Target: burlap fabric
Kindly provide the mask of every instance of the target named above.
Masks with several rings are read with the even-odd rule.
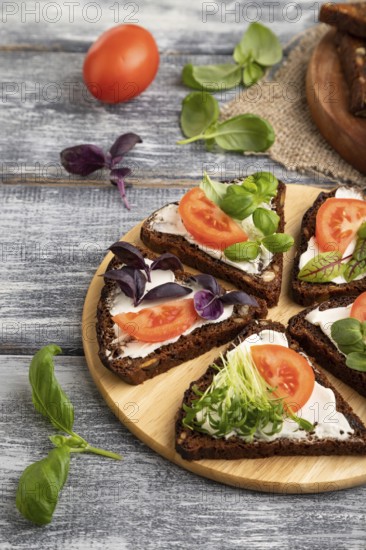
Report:
[[[265,118],[273,125],[276,135],[275,143],[267,153],[270,158],[280,163],[287,169],[313,175],[315,180],[320,180],[325,177],[338,182],[350,182],[366,187],[366,177],[351,166],[339,156],[323,138],[312,121],[306,100],[305,89],[305,80],[307,67],[312,51],[320,39],[330,28],[326,25],[320,24],[310,29],[289,44],[285,51],[285,59],[277,71],[256,85],[241,92],[238,96],[223,107],[221,116],[225,119],[243,113],[252,113],[257,114]]]

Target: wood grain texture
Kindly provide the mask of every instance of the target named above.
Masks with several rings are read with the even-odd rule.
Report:
[[[53,428],[33,409],[28,377],[29,356],[2,356],[0,372],[0,446],[1,458],[0,545],[2,550],[90,549],[131,550],[170,550],[174,548],[190,550],[199,543],[203,550],[250,548],[257,550],[313,550],[317,548],[344,550],[360,550],[363,546],[366,516],[362,504],[366,496],[366,486],[345,491],[310,495],[302,494],[300,487],[297,495],[284,495],[243,490],[237,487],[229,487],[191,474],[159,456],[143,444],[123,426],[106,406],[91,378],[84,358],[55,357],[56,375],[75,405],[75,429],[88,440],[96,445],[119,452],[125,457],[123,462],[117,462],[90,455],[73,456],[68,480],[59,501],[52,524],[44,528],[32,526],[19,515],[15,507],[15,491],[20,474],[28,464],[43,457],[52,448],[47,438]]]
[[[138,386],[128,385],[103,366],[99,359],[95,329],[97,305],[104,282],[100,275],[104,273],[113,255],[109,253],[99,267],[88,290],[83,313],[83,332],[89,336],[83,340],[86,359],[91,374],[107,403],[119,419],[140,439],[160,454],[177,464],[193,472],[230,485],[263,491],[271,491],[283,493],[311,492],[331,491],[366,483],[366,457],[310,457],[278,457],[262,460],[216,460],[184,461],[175,450],[175,415],[181,404],[184,392],[192,381],[199,378],[227,345],[212,350]],[[285,208],[286,232],[298,236],[303,211],[312,205],[319,192],[318,188],[293,186],[287,188]],[[268,317],[274,321],[279,321],[286,325],[289,318],[300,311],[300,307],[291,300],[290,287],[293,253],[286,253],[284,257],[283,287],[278,306],[270,309]],[[347,400],[361,418],[366,422],[366,403],[364,398],[330,376],[335,386],[346,396]],[[140,245],[140,224],[125,235],[124,239]]]
[[[338,55],[334,41],[336,32],[332,30],[323,37],[314,51],[308,67],[306,82],[306,91],[307,99],[313,120],[323,136],[338,153],[344,159],[362,173],[366,175],[366,159],[364,154],[366,139],[366,120],[352,115],[349,111],[349,95],[348,86],[342,71]]]

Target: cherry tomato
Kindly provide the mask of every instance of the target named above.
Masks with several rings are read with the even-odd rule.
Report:
[[[183,299],[185,300],[173,301],[157,306],[142,309],[137,312],[131,312],[117,315],[113,317],[113,321],[125,332],[136,339],[140,341],[152,343],[164,341],[179,336],[193,325],[197,319],[198,315],[194,307],[193,299]]]
[[[259,345],[251,347],[251,351],[254,362],[261,375],[264,378],[271,388],[275,388],[274,396],[284,398],[285,403],[290,406],[292,412],[298,411],[309,399],[313,391],[315,380],[314,372],[308,362],[303,356],[291,349],[283,346],[267,344],[269,345]]]
[[[83,75],[84,81],[91,94],[101,101],[108,103],[116,103],[126,101],[142,93],[151,83],[155,77],[159,66],[159,54],[156,42],[150,32],[137,25],[124,24],[115,27],[102,34],[91,47],[86,56],[83,67]]]
[[[222,250],[233,244],[246,241],[248,237],[241,227],[229,216],[220,209],[215,203],[208,199],[204,192],[198,188],[193,188],[184,195],[179,204],[179,213],[188,232],[201,244]]]
[[[366,320],[366,292],[364,292],[355,300],[352,306],[350,314],[350,317],[357,319],[361,322],[365,322]]]
[[[336,250],[343,254],[355,236],[362,223],[366,220],[366,204],[363,200],[351,199],[330,198],[325,201],[319,209],[316,218],[316,240],[321,252]]]

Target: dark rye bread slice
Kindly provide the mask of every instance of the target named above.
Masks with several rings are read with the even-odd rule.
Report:
[[[360,394],[366,397],[366,373],[356,371],[347,367],[345,357],[337,348],[318,326],[314,325],[305,319],[306,315],[317,308],[313,306],[306,309],[291,318],[288,324],[288,333],[301,344],[306,353],[317,357],[317,361],[322,367],[354,389]],[[322,311],[333,308],[347,306],[355,300],[357,296],[348,296],[344,297],[334,298],[321,304],[318,308]]]
[[[332,297],[347,296],[351,294],[360,294],[366,290],[366,277],[362,279],[348,283],[339,284],[331,283],[309,283],[298,279],[299,267],[299,260],[302,253],[306,251],[309,239],[315,235],[316,216],[319,208],[328,198],[335,196],[337,188],[327,192],[321,192],[318,196],[312,207],[305,212],[301,225],[300,244],[294,262],[292,281],[292,288],[294,300],[301,305],[307,306],[329,300]],[[343,185],[340,187],[347,187],[352,188],[352,186]],[[366,200],[366,194],[363,192],[364,199]]]
[[[314,367],[316,381],[322,385],[331,388],[335,395],[337,411],[344,414],[354,432],[347,440],[337,440],[329,438],[320,440],[312,438],[310,434],[303,441],[280,438],[271,442],[259,441],[247,443],[241,438],[233,436],[228,439],[222,438],[218,439],[209,435],[187,429],[183,425],[184,412],[182,408],[178,411],[176,422],[176,450],[185,460],[219,459],[265,458],[277,455],[351,455],[366,454],[366,429],[362,422],[357,416],[339,393],[318,369],[315,360],[310,357],[309,358]],[[248,326],[238,338],[233,342],[232,346],[238,345],[243,339],[264,329],[270,329],[285,333],[285,327],[279,323],[268,321],[259,321]],[[183,402],[188,406],[196,397],[192,390],[193,384],[197,385],[199,390],[204,391],[212,381],[215,371],[211,366],[205,374],[191,385],[184,395]],[[296,341],[289,338],[290,347],[298,352],[302,350]],[[215,363],[220,364],[219,358]]]
[[[366,38],[366,2],[361,2],[359,3],[338,3],[340,4],[332,3],[327,3],[322,5],[319,14],[319,21],[326,23],[335,27],[344,32],[350,33],[355,36]]]
[[[356,116],[362,117],[366,117],[366,39],[357,38],[345,33],[338,32],[336,36],[336,43],[338,47],[339,56],[344,75],[349,88],[349,111]]]
[[[110,313],[110,303],[114,296],[119,290],[117,284],[113,281],[106,281],[102,291],[97,310],[97,335],[99,346],[99,356],[104,366],[112,371],[129,384],[137,385],[191,359],[195,358],[217,346],[224,344],[234,339],[253,318],[265,318],[267,314],[267,307],[265,301],[257,299],[258,307],[235,305],[231,317],[219,323],[209,324],[197,328],[189,334],[181,337],[174,343],[163,345],[143,358],[118,358],[119,352],[119,346],[111,342],[116,338]],[[177,282],[185,282],[192,275],[178,270],[175,274]],[[121,267],[121,263],[115,257],[110,263],[107,270]],[[142,250],[144,256],[153,259],[157,257],[149,251]]]
[[[210,256],[196,245],[190,243],[182,236],[159,232],[151,228],[154,218],[160,210],[156,210],[144,223],[141,229],[141,239],[145,245],[153,250],[161,253],[168,251],[179,257],[183,263],[205,273],[209,273],[233,284],[239,289],[266,300],[268,307],[274,307],[278,302],[281,289],[283,262],[283,253],[274,254],[271,262],[260,275],[250,274]],[[279,182],[277,195],[274,200],[275,209],[280,218],[278,232],[283,232],[285,224],[284,213],[284,205],[286,188],[284,183]]]

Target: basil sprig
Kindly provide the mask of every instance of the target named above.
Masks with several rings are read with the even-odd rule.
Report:
[[[32,359],[29,371],[29,378],[32,389],[32,399],[36,410],[49,420],[55,428],[67,434],[67,436],[59,434],[50,436],[50,440],[56,446],[46,457],[27,467],[22,474],[19,481],[16,497],[16,506],[23,516],[38,525],[43,525],[50,522],[57,503],[59,494],[67,479],[70,461],[70,453],[92,453],[115,459],[121,460],[121,456],[115,453],[91,446],[86,440],[73,431],[74,417],[74,409],[72,403],[59,384],[54,373],[53,356],[62,352],[59,347],[51,344],[39,350]]]
[[[191,64],[187,64],[183,69],[182,77],[184,84],[191,88],[203,91],[218,91],[233,88],[243,82],[245,86],[251,86],[263,77],[266,68],[279,62],[282,58],[282,48],[278,39],[270,29],[259,23],[255,22],[250,24],[239,43],[235,46],[233,57],[236,64],[224,64],[201,66],[195,66]]]
[[[224,251],[225,256],[232,261],[239,262],[253,260],[257,258],[261,251],[261,245],[273,254],[286,252],[294,245],[294,240],[292,236],[282,233],[276,233],[254,241],[248,241],[234,244],[226,248]]]
[[[236,116],[222,122],[218,122],[219,114],[219,106],[217,100],[206,92],[192,92],[183,100],[180,121],[182,131],[187,139],[179,140],[177,144],[186,144],[201,140],[205,141],[206,147],[210,149],[215,145],[224,150],[240,152],[259,152],[266,151],[273,143],[275,139],[274,130],[268,121],[256,115],[246,114]]]
[[[346,365],[353,370],[364,372],[366,372],[366,323],[351,317],[334,322],[331,327],[331,337],[336,343],[340,351],[346,355]]]

